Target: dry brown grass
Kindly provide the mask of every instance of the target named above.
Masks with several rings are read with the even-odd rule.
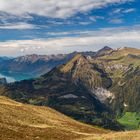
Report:
[[[76,121],[58,112],[47,107],[40,107],[18,103],[9,99],[5,97],[0,96],[0,140],[140,140],[140,131],[126,132],[119,132],[117,133],[109,131],[105,131],[105,130],[95,127],[90,126]]]
[[[99,128],[95,128],[85,124],[76,121],[58,112],[47,107],[40,107],[29,105],[21,104],[6,98],[7,97],[0,97],[0,140],[70,140],[91,136],[94,134],[100,134],[108,132],[104,130]]]
[[[81,138],[78,140],[140,140],[140,131],[133,131],[129,132],[122,132],[114,133],[116,132],[111,132],[107,134],[95,135],[97,136],[93,135],[95,136],[91,136],[87,138]]]

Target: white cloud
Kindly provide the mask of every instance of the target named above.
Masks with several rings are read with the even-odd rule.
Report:
[[[10,23],[0,24],[0,29],[33,29],[38,28],[38,27],[32,24],[29,24],[24,22],[21,22],[17,23]]]
[[[108,23],[119,24],[123,23],[123,19],[117,18],[116,19],[112,19],[108,21],[110,22]]]
[[[5,12],[13,15],[20,16],[24,16],[24,17],[29,14],[33,14],[50,17],[55,18],[65,18],[70,17],[75,14],[79,12],[85,12],[89,11],[93,9],[101,8],[108,5],[109,4],[116,4],[128,2],[132,1],[134,0],[0,0],[0,10],[1,12]]]
[[[134,8],[128,8],[130,9],[126,9],[122,12],[124,13],[128,13],[135,12],[137,10]]]
[[[92,21],[96,22],[98,20],[103,20],[105,18],[102,16],[91,16],[88,18]]]
[[[88,22],[82,21],[84,22],[79,22],[80,25],[88,25],[92,23],[93,22]]]
[[[123,9],[125,8],[118,8],[114,10],[109,14],[113,15],[111,14],[122,14],[120,13],[124,14],[131,13],[131,12],[135,12],[137,10],[134,8],[129,8]]]
[[[35,53],[44,54],[46,54],[67,53],[75,51],[93,51],[99,49],[104,46],[109,46],[114,48],[118,47],[122,47],[126,46],[131,47],[135,47],[140,48],[139,43],[140,45],[140,26],[134,26],[136,27],[120,28],[108,28],[102,29],[95,31],[90,31],[80,32],[78,33],[82,36],[76,37],[67,37],[55,39],[50,39],[48,40],[44,39],[36,40],[38,39],[30,40],[18,40],[12,41],[0,42],[0,55],[6,55],[13,56],[29,54]]]

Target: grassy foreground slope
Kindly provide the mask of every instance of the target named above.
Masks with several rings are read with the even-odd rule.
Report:
[[[102,135],[90,136],[87,138],[83,138],[78,140],[140,140],[140,131],[127,131],[129,132],[124,132],[112,133],[114,132],[111,133]]]
[[[97,134],[99,134],[108,133],[105,130],[87,125],[76,121],[58,112],[47,107],[40,107],[18,103],[9,99],[5,97],[0,96],[0,140],[72,140],[77,139],[86,138],[89,136],[93,136]]]
[[[5,97],[0,96],[0,140],[139,140],[140,132],[140,131],[126,132],[117,132],[106,131],[102,129],[95,127],[90,126],[76,121],[58,112],[47,107],[40,107],[29,105],[27,105],[13,101]]]

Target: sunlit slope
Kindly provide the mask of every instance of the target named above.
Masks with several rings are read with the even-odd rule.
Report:
[[[122,132],[114,133],[114,132],[107,134],[92,136],[90,136],[86,138],[81,138],[77,140],[140,140],[140,131],[129,131],[127,132]]]
[[[62,114],[58,113],[58,112],[47,107],[40,107],[29,105],[25,105],[11,100],[5,97],[0,96],[0,140],[52,140],[70,140],[89,137],[89,136],[93,136],[96,134],[100,134],[105,133],[108,131],[94,127],[75,121],[72,119]]]
[[[117,132],[119,133],[106,131],[105,130],[94,127],[80,123],[69,118],[59,113],[58,112],[46,107],[38,107],[29,105],[25,105],[8,99],[4,97],[0,97],[0,114],[1,112],[0,119],[0,140],[113,140],[139,140],[140,131],[126,132]]]

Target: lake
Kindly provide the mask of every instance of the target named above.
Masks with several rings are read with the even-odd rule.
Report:
[[[15,81],[19,81],[32,78],[34,77],[28,74],[19,73],[9,72],[0,72],[0,77],[5,77],[8,83],[15,82]]]

